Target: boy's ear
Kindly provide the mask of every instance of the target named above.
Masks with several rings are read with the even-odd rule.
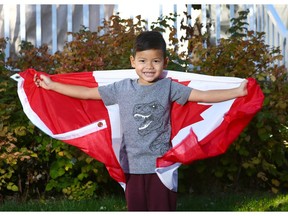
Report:
[[[131,67],[135,68],[135,59],[131,54],[130,59]]]
[[[164,68],[166,68],[167,67],[169,62],[169,58],[167,56],[164,61]]]

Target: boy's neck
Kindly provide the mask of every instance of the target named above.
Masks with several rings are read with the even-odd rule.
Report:
[[[137,82],[137,84],[144,86],[147,86],[152,85],[158,81],[159,81],[160,78],[158,78],[152,81],[153,82],[148,82],[142,83],[138,77]]]

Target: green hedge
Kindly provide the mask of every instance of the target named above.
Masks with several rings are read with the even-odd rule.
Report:
[[[30,68],[51,73],[61,73],[113,69],[130,68],[129,57],[135,35],[144,30],[147,23],[138,16],[136,20],[128,19],[123,19],[118,15],[114,15],[109,20],[105,20],[96,32],[92,32],[84,26],[78,33],[70,33],[73,37],[72,41],[66,43],[62,51],[51,55],[47,45],[35,48],[29,41],[22,41],[19,54],[5,61],[5,53],[6,39],[0,39],[0,195],[17,197],[23,200],[34,197],[43,198],[49,196],[64,195],[71,199],[81,199],[98,196],[106,191],[113,193],[122,189],[109,176],[104,166],[86,155],[78,149],[48,137],[32,125],[24,114],[16,92],[16,83],[8,77],[12,74],[11,68],[22,70]],[[185,36],[180,39],[175,38],[177,31],[173,26],[173,22],[177,14],[159,17],[150,27],[162,32],[169,32],[169,47],[167,51],[170,61],[168,69],[212,75],[245,77],[254,77],[259,83],[265,95],[265,101],[262,109],[224,155],[196,162],[188,166],[182,166],[179,171],[180,192],[207,192],[215,190],[239,190],[245,188],[271,190],[275,193],[288,189],[287,103],[288,99],[287,70],[284,66],[279,66],[275,63],[282,58],[279,48],[270,47],[264,43],[264,32],[247,31],[245,21],[249,11],[241,11],[238,18],[233,19],[233,24],[228,31],[229,38],[220,40],[217,46],[210,43],[209,23],[206,27],[208,29],[204,35],[194,29],[204,28],[198,20],[193,26],[181,22],[180,28],[186,32]],[[189,42],[184,52],[179,53],[183,46],[184,42]]]

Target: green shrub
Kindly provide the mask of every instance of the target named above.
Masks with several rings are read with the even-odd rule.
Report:
[[[249,10],[238,13],[240,17],[232,19],[233,25],[227,30],[230,35],[227,39],[220,39],[218,46],[202,46],[202,42],[206,42],[210,38],[206,35],[191,35],[188,37],[190,44],[190,48],[189,52],[196,56],[193,60],[194,67],[192,72],[196,72],[215,76],[252,77],[256,79],[260,85],[265,95],[265,101],[261,110],[233,144],[226,153],[218,157],[197,163],[193,167],[195,176],[203,175],[205,179],[216,177],[223,182],[222,187],[241,187],[266,188],[271,190],[275,193],[282,189],[287,189],[288,185],[288,170],[287,119],[288,96],[287,73],[287,69],[282,65],[278,66],[276,63],[282,59],[281,50],[277,47],[270,47],[265,44],[263,32],[248,31],[246,20]],[[199,47],[199,40],[201,44]],[[202,177],[201,180],[205,181]]]

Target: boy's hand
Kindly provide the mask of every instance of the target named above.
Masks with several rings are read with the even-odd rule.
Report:
[[[52,89],[52,85],[53,81],[47,76],[41,74],[39,77],[38,74],[35,74],[34,77],[34,81],[37,87],[41,87],[48,90]]]
[[[248,84],[248,80],[245,79],[241,84],[239,87],[239,97],[244,96],[246,96],[248,94],[247,85]]]

